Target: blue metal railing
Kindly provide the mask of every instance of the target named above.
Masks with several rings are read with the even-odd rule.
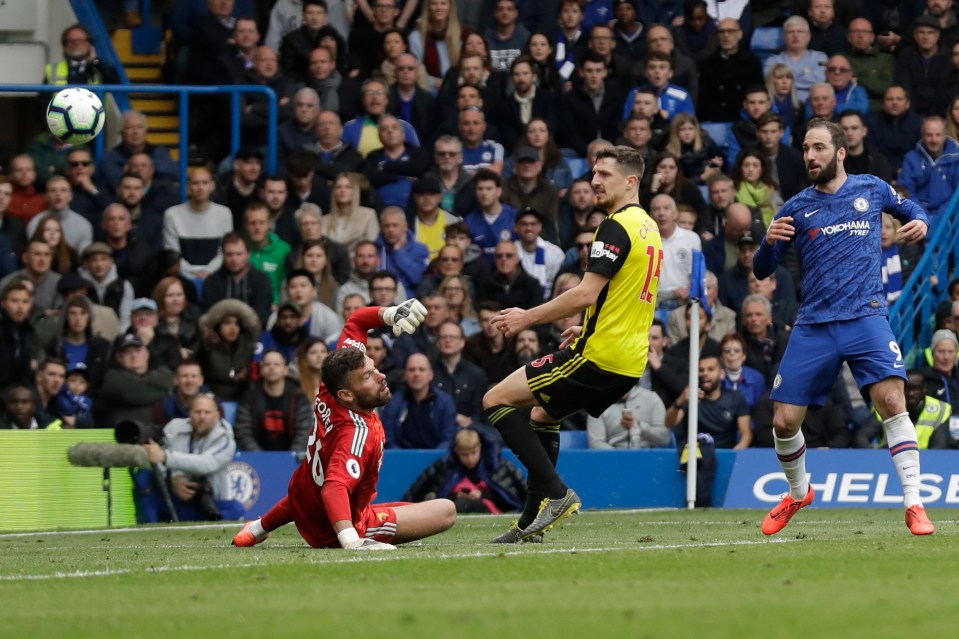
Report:
[[[949,279],[959,265],[959,189],[937,218],[935,231],[929,239],[923,255],[903,289],[902,294],[890,309],[890,323],[904,356],[915,355],[913,351],[922,349],[929,343],[935,327],[933,318],[937,307],[945,294]]]
[[[178,95],[179,126],[180,130],[179,145],[180,186],[181,196],[186,199],[186,178],[189,150],[189,95],[211,95],[230,94],[231,102],[229,113],[231,137],[230,142],[230,155],[234,154],[240,147],[241,103],[241,94],[266,94],[268,105],[267,148],[265,154],[267,175],[276,171],[277,132],[276,125],[278,113],[276,93],[269,87],[254,85],[182,86],[152,85],[70,85],[85,87],[102,98],[104,93],[173,94]],[[63,88],[49,85],[14,85],[0,85],[0,92],[39,93],[51,93]],[[94,141],[94,151],[97,158],[102,155],[104,144],[104,136],[100,135]]]
[[[129,86],[130,82],[123,65],[117,54],[107,29],[101,18],[98,8],[91,0],[71,0],[71,6],[77,17],[78,22],[90,30],[98,57],[117,71],[121,84]],[[114,98],[121,111],[126,111],[131,108],[128,95],[121,93],[117,93]]]

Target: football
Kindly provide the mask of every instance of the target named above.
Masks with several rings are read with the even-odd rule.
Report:
[[[102,102],[94,93],[82,88],[68,88],[58,92],[50,101],[46,113],[48,129],[56,137],[67,144],[74,145],[86,143],[93,139],[102,131],[106,119]]]

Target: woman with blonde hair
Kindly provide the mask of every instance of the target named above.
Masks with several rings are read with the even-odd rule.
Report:
[[[330,212],[322,218],[322,235],[344,246],[352,254],[357,243],[362,240],[375,241],[379,233],[379,224],[375,210],[360,205],[361,187],[357,175],[350,173],[339,173],[333,182],[330,206]]]
[[[44,216],[39,222],[29,241],[44,241],[51,247],[52,255],[51,269],[62,276],[73,271],[79,266],[79,259],[77,251],[65,241],[62,224],[57,216],[51,213]]]
[[[468,337],[480,331],[478,316],[473,307],[470,292],[469,282],[464,275],[448,275],[440,283],[437,290],[448,302],[451,319],[459,323],[464,332],[464,336]]]
[[[329,348],[321,338],[312,337],[305,340],[297,347],[295,358],[296,372],[300,382],[301,390],[311,405],[315,401],[321,379],[321,373],[323,361],[329,353]]]
[[[423,63],[428,73],[438,88],[449,68],[458,66],[463,41],[472,32],[467,28],[460,25],[455,2],[451,0],[428,0],[419,21],[419,27],[409,35],[409,47],[412,54]]]
[[[772,66],[766,76],[765,82],[767,91],[772,101],[772,111],[779,114],[784,120],[786,129],[790,130],[795,123],[799,121],[800,111],[803,106],[796,93],[794,73],[790,67],[782,63],[777,63]]]
[[[295,269],[304,269],[312,275],[317,291],[317,299],[322,303],[333,308],[339,286],[334,278],[333,273],[326,246],[326,241],[321,238],[317,240],[307,240],[302,244],[300,255],[294,265]]]
[[[665,150],[680,158],[680,166],[684,174],[697,184],[705,184],[711,175],[720,172],[724,162],[722,154],[707,132],[702,130],[695,115],[684,113],[678,113],[671,122],[669,139]]]

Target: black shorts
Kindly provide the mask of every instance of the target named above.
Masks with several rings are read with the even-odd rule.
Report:
[[[635,384],[638,379],[603,370],[571,349],[567,348],[532,361],[525,368],[527,382],[533,395],[540,405],[554,418],[561,419],[580,410],[584,410],[593,417],[599,417],[606,409],[624,396]]]

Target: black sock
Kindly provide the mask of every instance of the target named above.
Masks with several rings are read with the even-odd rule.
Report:
[[[527,420],[512,407],[501,405],[497,405],[486,410],[487,419],[501,434],[504,440],[528,471],[528,485],[531,493],[539,492],[552,499],[560,499],[566,494],[567,486],[557,474],[549,456]]]
[[[556,468],[560,449],[559,424],[549,423],[530,420],[530,424],[547,454],[553,467]],[[542,492],[530,491],[527,496],[521,516],[518,523],[520,529],[526,528],[535,518],[538,513],[541,501],[548,495]]]
[[[532,428],[546,452],[554,468],[557,466],[560,449],[560,438],[559,433],[560,427],[560,423],[553,423],[541,422],[534,420],[530,420],[530,424]]]

